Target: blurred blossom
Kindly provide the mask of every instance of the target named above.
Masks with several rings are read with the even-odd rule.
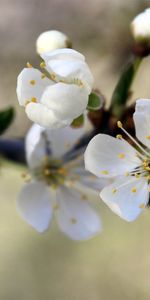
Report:
[[[24,68],[18,77],[17,84],[17,93],[19,104],[24,107],[29,119],[43,127],[56,128],[64,127],[71,124],[73,120],[81,115],[86,109],[88,102],[88,97],[91,92],[93,84],[93,77],[83,55],[76,51],[71,49],[60,49],[52,52],[48,52],[41,55],[44,61],[40,65],[43,69],[43,73],[28,64],[28,68]]]
[[[96,177],[92,175],[84,169],[83,156],[79,150],[75,153],[75,147],[81,137],[85,132],[84,128],[78,129],[73,129],[69,127],[63,128],[56,130],[46,130],[38,125],[34,124],[29,131],[26,138],[26,155],[30,173],[32,178],[22,189],[17,201],[18,210],[24,220],[38,231],[43,233],[49,226],[53,215],[55,215],[60,229],[63,232],[72,239],[79,240],[89,239],[101,231],[101,222],[98,215],[89,202],[88,195],[91,197],[95,195],[95,189],[100,190],[101,186]]]
[[[131,28],[133,36],[136,41],[137,42],[146,44],[150,44],[150,8],[148,9],[147,9],[143,12],[136,16],[134,20],[133,20],[131,24]]]
[[[36,43],[36,50],[39,55],[40,55],[45,52],[53,51],[57,49],[66,48],[71,48],[71,42],[67,36],[63,33],[59,31],[53,30],[48,31],[44,32],[38,36]]]
[[[136,103],[136,109],[134,115],[134,120],[136,132],[136,136],[143,145],[142,147],[123,127],[121,122],[118,120],[118,126],[131,140],[135,147],[133,147],[127,142],[120,135],[116,138],[103,134],[100,134],[94,137],[90,142],[85,153],[85,168],[100,178],[114,178],[113,184],[103,188],[100,194],[100,196],[105,203],[109,206],[111,210],[127,221],[131,221],[135,220],[147,205],[149,201],[150,183],[150,105],[150,99],[139,99]]]

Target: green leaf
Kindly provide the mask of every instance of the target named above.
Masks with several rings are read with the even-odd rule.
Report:
[[[11,106],[10,108],[8,108],[4,110],[0,111],[0,135],[9,127],[13,120],[14,116],[14,110]]]
[[[100,109],[100,108],[102,104],[102,99],[99,98],[101,97],[93,92],[89,95],[89,99],[87,109],[90,110],[94,111]]]
[[[133,81],[137,71],[142,59],[139,57],[133,57],[131,61],[127,64],[122,73],[116,86],[112,96],[111,103],[111,108],[110,108],[114,116],[119,117],[121,117],[125,107],[127,101],[129,97],[131,85]]]
[[[83,114],[78,117],[79,118],[74,119],[71,125],[73,128],[78,128],[83,126],[84,122],[84,115]]]

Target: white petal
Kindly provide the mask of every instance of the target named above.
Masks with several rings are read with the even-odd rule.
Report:
[[[112,179],[108,178],[98,178],[94,175],[87,171],[83,168],[81,167],[77,167],[79,168],[72,168],[71,173],[72,176],[77,176],[77,180],[75,182],[75,187],[79,188],[83,190],[85,188],[91,189],[94,193],[100,192],[105,186],[107,186],[112,183]],[[71,184],[72,186],[72,181]]]
[[[26,156],[28,164],[31,167],[29,168],[34,168],[40,166],[43,160],[46,155],[46,139],[44,133],[45,129],[36,124],[34,124],[30,129],[27,134],[26,137],[25,142]]]
[[[48,62],[48,69],[50,73],[52,73],[56,74],[61,77],[66,78],[66,81],[69,82],[74,83],[79,81],[80,80],[81,80],[84,86],[88,89],[88,93],[90,93],[93,85],[93,76],[87,64],[83,61],[77,61],[77,62],[73,60],[59,60],[53,59]]]
[[[49,143],[53,158],[54,157],[60,157],[73,148],[79,141],[79,140],[84,134],[86,132],[84,127],[76,129],[72,128],[68,126],[68,127],[57,129],[49,129],[45,130],[45,133],[47,137],[47,139]]]
[[[100,194],[101,199],[108,205],[111,210],[122,218],[127,221],[134,221],[139,215],[147,204],[149,199],[148,184],[147,180],[145,178],[137,179],[134,177],[123,177],[116,179],[113,184],[103,189]]]
[[[57,192],[57,197],[59,204],[59,208],[57,212],[58,222],[59,225],[61,230],[72,239],[75,240],[85,240],[90,238],[97,234],[101,231],[101,223],[99,218],[97,214],[91,207],[88,202],[80,198],[82,198],[82,194],[73,189],[69,189],[65,187],[61,187]]]
[[[42,105],[43,104],[53,111],[58,119],[58,120],[63,121],[67,120],[72,118],[72,120],[74,119],[83,113],[86,108],[88,101],[88,94],[86,90],[73,84],[71,84],[58,83],[54,85],[47,88],[43,94],[41,101]]]
[[[16,93],[17,91],[18,100],[20,105],[25,106],[27,102],[31,100],[32,98],[36,98],[38,102],[39,101],[44,90],[47,86],[51,84],[51,82],[49,79],[45,78],[42,79],[42,73],[38,70],[34,68],[24,68],[17,78],[17,88]]]
[[[27,105],[25,110],[29,119],[34,122],[46,128],[57,128],[64,127],[68,125],[73,121],[71,120],[61,120],[57,118],[55,114],[52,110],[48,108],[44,105],[40,103],[32,103],[32,102]]]
[[[136,108],[135,112],[133,116],[135,125],[136,132],[136,136],[140,142],[141,141],[146,147],[150,148],[150,99],[140,99],[136,101]]]
[[[50,61],[51,60],[55,59],[60,60],[64,59],[67,60],[80,60],[84,61],[85,59],[85,57],[80,53],[79,52],[72,49],[65,48],[63,49],[58,49],[54,51],[47,52],[42,54],[41,56],[46,63]]]
[[[17,201],[17,206],[20,214],[24,220],[38,231],[41,232],[45,231],[48,227],[52,216],[52,210],[50,202],[50,197],[51,197],[49,189],[48,189],[44,183],[40,182],[36,182],[28,184],[22,188],[21,192]]]
[[[85,154],[85,168],[94,174],[99,177],[110,177],[120,175],[124,175],[124,173],[130,171],[139,165],[140,165],[141,161],[136,157],[136,151],[130,144],[123,140],[120,140],[104,134],[99,134],[92,139],[86,149]]]

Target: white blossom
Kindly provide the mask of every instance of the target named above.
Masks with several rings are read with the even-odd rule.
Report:
[[[105,186],[100,193],[101,198],[111,209],[114,212],[127,221],[134,221],[147,205],[149,200],[150,184],[150,99],[139,99],[136,103],[136,109],[134,115],[134,120],[136,132],[136,136],[143,145],[139,143],[124,129],[121,122],[118,122],[118,126],[132,141],[135,147],[132,146],[120,135],[116,138],[103,134],[99,134],[90,141],[85,153],[85,168],[100,178],[112,178],[113,181],[111,185]]]
[[[150,42],[150,8],[146,9],[146,10],[135,17],[131,24],[131,29],[134,39],[138,42]]]
[[[40,64],[43,69],[43,73],[28,64],[28,68],[24,68],[18,77],[17,84],[17,93],[19,104],[25,107],[26,113],[30,120],[46,128],[60,128],[71,124],[74,119],[84,113],[88,103],[88,98],[92,88],[93,82],[93,77],[83,55],[76,51],[71,49],[59,49],[52,52],[48,52],[41,55],[44,61]]]
[[[71,157],[75,152],[71,150],[77,145],[77,141],[84,134],[84,129],[73,129],[69,127],[63,128],[56,130],[47,130],[35,124],[32,127],[26,137],[26,148],[27,160],[31,176],[32,176],[32,181],[25,184],[21,191],[17,201],[18,211],[25,221],[37,230],[37,231],[42,232],[48,228],[52,221],[52,218],[55,214],[60,230],[72,239],[79,240],[89,239],[101,231],[101,222],[99,217],[88,198],[95,195],[95,188],[100,190],[101,185],[97,179],[84,169],[84,165],[83,156],[78,156],[73,159]]]
[[[37,37],[36,45],[36,49],[37,53],[41,55],[42,53],[57,50],[55,49],[68,48],[71,44],[71,43],[68,37],[63,33],[59,31],[55,30],[49,30],[51,31],[46,31],[40,34],[38,38]]]

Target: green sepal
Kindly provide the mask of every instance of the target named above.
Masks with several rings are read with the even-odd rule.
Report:
[[[81,115],[75,119],[73,121],[71,125],[71,127],[76,128],[82,127],[84,123],[84,115],[83,114]]]
[[[142,58],[136,56],[132,58],[132,59],[126,66],[123,71],[116,86],[112,96],[111,103],[111,110],[114,116],[118,117],[117,118],[121,117],[127,102],[130,94],[130,91],[131,85],[133,81],[138,68],[141,62]]]
[[[4,110],[1,110],[0,113],[0,135],[4,133],[5,130],[9,127],[12,122],[14,118],[14,109],[11,107]]]
[[[89,95],[89,100],[88,102],[87,109],[91,111],[95,111],[101,108],[103,102],[99,95],[93,92]]]

